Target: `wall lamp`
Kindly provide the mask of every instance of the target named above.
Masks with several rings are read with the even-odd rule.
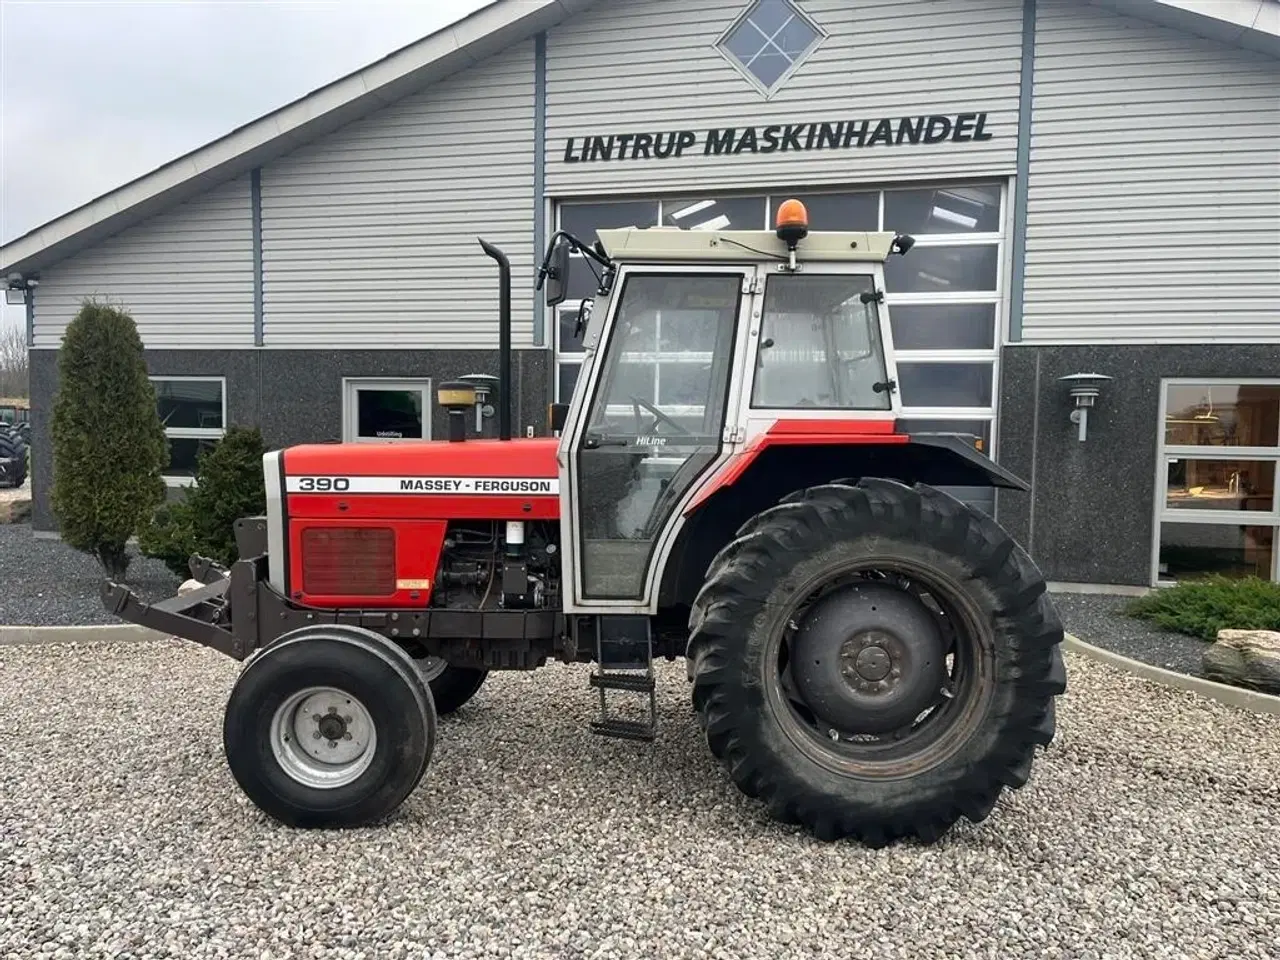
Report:
[[[25,277],[17,272],[8,274],[5,284],[5,304],[10,305],[23,305],[26,301],[28,289],[34,289],[40,282],[34,277]]]
[[[1068,384],[1070,396],[1075,404],[1070,416],[1070,421],[1078,426],[1078,441],[1085,442],[1087,433],[1088,411],[1094,406],[1097,398],[1100,394],[1102,383],[1114,379],[1110,376],[1094,373],[1079,373],[1060,377],[1059,381]]]

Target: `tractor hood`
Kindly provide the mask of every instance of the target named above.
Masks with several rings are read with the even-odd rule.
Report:
[[[532,438],[511,440],[472,440],[457,442],[312,444],[292,447],[269,457],[280,456],[280,485],[291,517],[399,517],[501,519],[538,519],[558,516],[557,438]]]

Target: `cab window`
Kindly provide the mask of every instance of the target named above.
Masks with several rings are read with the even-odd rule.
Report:
[[[890,410],[892,393],[886,388],[887,373],[876,301],[862,296],[875,292],[872,275],[817,275],[802,274],[768,277],[765,291],[763,321],[752,395],[753,408]]]

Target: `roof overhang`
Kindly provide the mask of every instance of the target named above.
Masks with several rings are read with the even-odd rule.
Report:
[[[591,4],[594,0],[495,0],[468,16],[357,71],[308,94],[1,246],[0,277],[15,273],[30,274],[164,210],[267,163],[350,122],[397,101],[551,27]]]
[[[1088,0],[1094,5],[1234,46],[1280,58],[1280,0]]]
[[[595,0],[494,0],[471,15],[295,101],[11,241],[0,247],[0,275],[31,274],[136,223],[271,161],[354,120],[401,99],[555,25],[592,5]],[[1091,4],[1280,58],[1280,0],[1089,0]]]

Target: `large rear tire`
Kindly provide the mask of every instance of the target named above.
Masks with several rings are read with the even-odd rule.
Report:
[[[1052,742],[1055,698],[1067,685],[1059,646],[1064,633],[1037,566],[992,518],[931,487],[868,479],[806,489],[750,520],[713,561],[691,614],[689,656],[693,662],[694,700],[710,747],[744,794],[763,799],[775,820],[801,824],[824,841],[852,837],[876,847],[910,835],[933,843],[963,816],[976,823],[987,818],[1005,787],[1018,788],[1029,779],[1035,748]]]
[[[303,628],[286,635],[251,658],[233,687],[224,718],[224,745],[230,770],[244,793],[265,813],[290,826],[312,828],[365,826],[394,812],[420,782],[435,746],[436,716],[429,689],[406,652],[374,632],[355,627],[328,625]]]

